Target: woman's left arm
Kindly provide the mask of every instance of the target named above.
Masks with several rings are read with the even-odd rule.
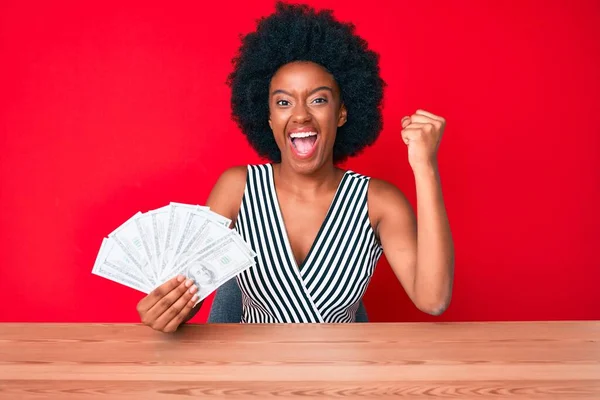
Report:
[[[414,115],[402,119],[402,139],[408,147],[409,162],[414,174],[417,198],[417,220],[409,203],[401,191],[392,185],[380,180],[373,180],[370,190],[371,197],[369,203],[376,216],[376,232],[380,240],[388,262],[410,298],[419,309],[429,314],[438,315],[446,310],[450,302],[452,291],[454,271],[454,249],[452,237],[443,197],[437,160],[437,152],[445,126],[445,119],[419,109]]]

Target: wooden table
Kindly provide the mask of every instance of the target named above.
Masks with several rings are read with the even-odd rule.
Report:
[[[144,326],[125,324],[0,324],[0,399],[185,399],[209,395],[225,398],[377,398],[396,397],[428,399],[437,397],[463,399],[600,399],[600,322],[548,322],[514,323],[380,323],[340,325],[313,324],[279,325],[189,325],[174,334],[162,334]]]

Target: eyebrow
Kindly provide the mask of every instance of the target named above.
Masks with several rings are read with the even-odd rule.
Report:
[[[327,90],[333,94],[333,90],[331,87],[325,86],[321,86],[319,87],[314,89],[309,92],[309,96],[321,90]],[[276,94],[281,93],[285,94],[291,97],[293,97],[294,96],[290,93],[282,89],[277,89],[272,92],[271,95],[272,96]]]

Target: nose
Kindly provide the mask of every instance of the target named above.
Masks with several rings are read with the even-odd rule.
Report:
[[[311,116],[309,111],[305,105],[301,102],[299,104],[294,107],[293,114],[292,119],[293,117],[293,122],[300,124],[306,123],[306,122],[311,120]]]

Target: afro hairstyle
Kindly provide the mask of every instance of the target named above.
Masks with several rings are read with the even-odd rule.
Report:
[[[367,42],[355,34],[355,26],[351,23],[343,23],[335,20],[331,10],[316,11],[306,5],[288,4],[278,1],[274,13],[257,21],[257,30],[241,37],[241,45],[232,61],[233,69],[226,80],[231,89],[231,105],[232,117],[257,153],[275,163],[281,162],[281,154],[269,126],[269,88],[272,77],[281,66],[294,61],[309,61],[319,64],[332,74],[341,90],[341,102],[346,106],[348,117],[347,122],[337,130],[333,153],[333,162],[338,163],[357,154],[366,147],[374,143],[383,127],[381,108],[385,83],[379,75],[379,55],[368,48]]]

